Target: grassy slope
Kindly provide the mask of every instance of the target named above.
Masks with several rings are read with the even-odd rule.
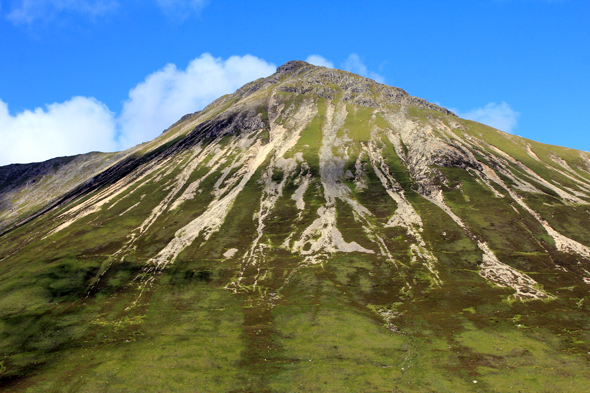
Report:
[[[333,254],[328,263],[300,268],[300,258],[278,247],[270,251],[260,269],[268,278],[254,291],[234,294],[223,287],[240,272],[239,259],[257,231],[252,216],[258,210],[262,187],[258,170],[232,208],[222,228],[207,241],[199,237],[138,299],[139,289],[133,280],[145,262],[167,243],[175,232],[203,212],[213,197],[205,192],[175,211],[158,219],[134,252],[114,263],[87,298],[87,290],[132,229],[138,226],[166,194],[165,185],[178,171],[128,190],[126,198],[80,220],[58,234],[27,245],[26,238],[51,228],[56,211],[6,235],[0,245],[3,257],[23,243],[21,251],[0,262],[0,317],[2,386],[4,391],[244,391],[463,391],[584,391],[588,381],[587,291],[580,285],[572,285],[571,277],[555,270],[550,257],[573,265],[568,256],[555,252],[536,220],[511,208],[509,198],[496,199],[462,169],[443,169],[450,183],[444,195],[452,209],[510,265],[526,272],[539,272],[532,276],[559,299],[549,302],[508,302],[511,290],[492,286],[477,274],[481,253],[461,229],[437,207],[417,194],[404,166],[391,145],[386,144],[387,164],[425,223],[422,235],[436,256],[443,285],[433,289],[420,264],[411,265],[406,242],[413,240],[400,228],[380,228],[396,259],[409,267],[403,274],[381,257],[368,254]],[[291,153],[301,151],[315,176],[304,198],[307,208],[299,222],[292,195],[296,188],[290,178],[262,240],[278,246],[292,230],[298,235],[313,221],[324,200],[319,181],[317,154],[326,104],[318,102],[318,115],[310,124]],[[350,183],[351,193],[375,215],[373,223],[382,227],[395,208],[371,168],[366,170],[368,189],[358,193]],[[347,204],[337,202],[338,225],[345,239],[373,249]],[[355,149],[371,135],[361,125],[370,123],[370,110],[346,121]],[[489,141],[536,170],[522,149],[505,147],[512,142],[492,135]],[[375,310],[384,307],[401,314],[394,322],[403,333],[390,331]],[[565,234],[584,232],[586,221],[575,218],[560,221]],[[526,203],[543,205],[547,196],[529,195]],[[572,206],[558,205],[562,216],[576,217]],[[244,282],[248,284],[261,272],[246,268]],[[203,183],[202,189],[211,188],[222,168]],[[280,291],[282,296],[269,308],[268,295]],[[230,247],[241,251],[227,260],[222,255]],[[203,175],[207,169],[199,167],[191,180]],[[122,216],[118,216],[139,201],[139,206]],[[468,132],[479,133],[476,124]],[[407,277],[412,288],[403,287]]]

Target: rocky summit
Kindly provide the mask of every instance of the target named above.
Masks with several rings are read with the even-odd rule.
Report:
[[[405,92],[350,73],[293,61],[279,67],[274,75],[252,82],[178,121],[155,140],[117,154],[93,153],[35,164],[0,167],[0,389],[5,392],[502,392],[584,392],[590,382],[590,153],[534,142],[458,117],[447,110]]]

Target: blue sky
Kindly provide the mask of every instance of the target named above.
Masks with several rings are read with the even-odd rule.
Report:
[[[533,140],[590,151],[590,2],[586,0],[502,0],[330,1],[125,0],[0,0],[0,164],[36,161],[95,150],[114,151],[154,138],[182,115],[202,108],[216,97],[231,92],[250,80],[271,74],[276,66],[297,58],[360,73],[456,111],[456,113]]]

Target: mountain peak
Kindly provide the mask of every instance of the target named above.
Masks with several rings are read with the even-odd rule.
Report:
[[[279,74],[285,73],[294,72],[294,71],[304,67],[318,67],[304,61],[298,60],[293,60],[286,63],[285,63],[277,68],[276,73]]]
[[[293,60],[279,66],[274,74],[268,77],[256,80],[245,85],[232,94],[224,96],[210,104],[206,109],[212,108],[217,105],[246,98],[256,92],[259,96],[261,90],[266,91],[266,95],[279,91],[289,93],[313,95],[323,98],[332,100],[337,98],[355,105],[373,108],[384,107],[395,105],[433,110],[450,115],[455,116],[450,110],[429,102],[421,98],[412,96],[403,89],[386,85],[354,73],[342,70],[316,66],[300,60]]]

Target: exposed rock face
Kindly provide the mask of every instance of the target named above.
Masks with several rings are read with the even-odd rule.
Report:
[[[89,347],[99,363],[80,371],[86,391],[98,390],[98,375],[113,373],[120,361],[106,362],[106,356],[122,356],[141,369],[143,358],[155,359],[153,344],[166,346],[171,365],[186,367],[200,357],[198,376],[192,368],[185,378],[220,391],[297,391],[295,380],[306,381],[312,391],[345,389],[344,374],[371,384],[352,383],[352,391],[372,391],[397,390],[408,391],[463,391],[488,375],[490,391],[495,389],[491,368],[542,366],[547,352],[565,366],[550,377],[560,380],[570,366],[588,373],[586,361],[563,357],[563,345],[572,353],[590,353],[590,345],[583,341],[588,312],[585,303],[590,279],[590,177],[588,153],[531,142],[460,118],[445,109],[358,75],[294,61],[279,67],[274,75],[250,83],[196,113],[185,116],[153,141],[118,155],[87,155],[25,167],[0,169],[1,195],[21,209],[17,218],[3,212],[4,225],[38,208],[35,218],[0,237],[0,317],[13,340],[0,347],[7,359],[5,376],[17,376],[32,366],[22,356],[41,353],[43,363],[53,364],[55,351],[68,347],[63,356],[71,363]],[[538,356],[512,344],[511,351],[486,353],[480,342],[504,342],[506,334],[538,350]],[[115,390],[148,389],[139,375],[121,370]],[[33,335],[16,334],[21,318],[43,327],[36,333],[53,339],[39,343]],[[552,347],[518,329],[540,325],[556,344]],[[44,379],[62,387],[62,374],[48,367],[39,371]],[[434,382],[404,378],[411,366]],[[333,370],[332,380],[318,383],[318,370]],[[556,335],[566,329],[577,330],[564,342]],[[521,383],[518,372],[507,371],[512,382]],[[51,186],[30,185],[31,179],[40,179]],[[164,370],[150,368],[161,382]],[[548,316],[556,303],[561,311]],[[29,200],[15,196],[30,192]]]

